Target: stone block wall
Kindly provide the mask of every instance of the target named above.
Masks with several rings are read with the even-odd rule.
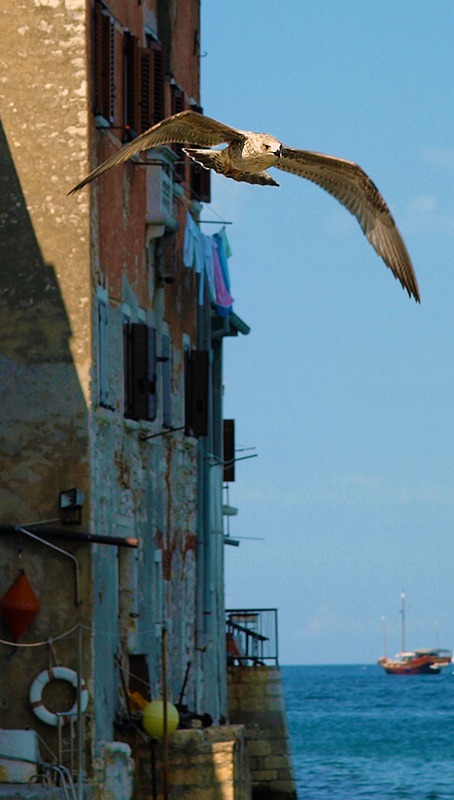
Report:
[[[203,729],[177,730],[169,738],[168,746],[169,752],[168,768],[169,782],[169,800],[251,800],[251,787],[244,727],[237,725],[224,725]],[[136,786],[135,797],[139,800],[162,800],[162,744],[151,740],[147,737],[137,735],[134,741],[129,739],[136,768]],[[155,760],[155,777],[152,769],[153,747]]]
[[[228,677],[228,710],[230,724],[244,724],[246,731],[246,738],[251,776],[253,800],[290,800],[296,796],[291,757],[291,753],[280,670],[274,667],[258,666],[234,666],[229,668]]]

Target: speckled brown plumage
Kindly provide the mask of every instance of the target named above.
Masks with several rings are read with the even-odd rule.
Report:
[[[187,145],[185,153],[203,166],[238,181],[278,186],[267,170],[274,167],[310,180],[331,194],[356,217],[368,240],[409,294],[419,302],[419,290],[409,255],[392,216],[381,194],[368,176],[356,163],[326,155],[287,147],[271,135],[238,130],[192,111],[184,111],[160,122],[125,146],[99,166],[70,191],[74,193],[96,178],[139,153],[159,145],[177,143]],[[228,145],[224,150],[210,150],[221,144]]]

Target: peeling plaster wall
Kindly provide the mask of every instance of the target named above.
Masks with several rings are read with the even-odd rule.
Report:
[[[119,656],[127,678],[128,655],[146,655],[153,698],[161,692],[161,629],[164,624],[168,631],[168,680],[170,697],[177,701],[189,660],[191,664],[185,699],[190,709],[210,713],[216,720],[225,711],[223,587],[223,539],[218,535],[209,556],[213,562],[212,577],[217,582],[212,598],[211,632],[205,636],[200,614],[197,561],[200,557],[198,533],[201,504],[209,502],[210,493],[202,499],[199,495],[200,443],[178,431],[170,433],[162,426],[162,365],[157,368],[158,417],[152,422],[137,422],[124,418],[123,317],[152,324],[157,330],[158,356],[163,332],[169,335],[172,345],[172,426],[177,429],[184,424],[184,346],[197,346],[197,286],[195,273],[182,265],[182,248],[187,203],[177,201],[182,190],[175,194],[174,212],[178,229],[154,240],[155,231],[147,229],[144,215],[148,169],[127,163],[108,173],[91,187],[91,248],[95,289],[105,300],[107,312],[106,357],[109,386],[108,408],[101,405],[99,401],[98,315],[93,305],[93,420],[91,446],[93,512],[92,525],[97,532],[139,538],[139,548],[135,554],[121,551],[117,560],[100,547],[93,550],[95,593],[95,677],[98,688],[96,700],[96,753],[111,735],[116,710],[124,708],[115,655]],[[170,70],[178,85],[185,90],[188,99],[199,100],[199,55],[196,44],[199,28],[199,1],[193,0],[132,6],[121,0],[113,0],[108,5],[116,20],[115,41],[121,45],[121,29],[126,27],[143,42],[144,24],[165,44],[171,43]],[[116,130],[97,130],[92,120],[90,142],[92,166],[112,154],[120,146]],[[171,275],[175,282],[161,287],[156,274]],[[167,110],[170,114],[170,82],[165,83]],[[121,106],[121,77],[116,90],[116,103]]]
[[[109,409],[97,405],[93,413],[94,435],[92,448],[93,470],[93,523],[95,531],[113,535],[137,537],[140,542],[137,552],[122,551],[116,559],[100,547],[93,552],[95,573],[95,629],[106,633],[96,637],[95,652],[99,648],[96,672],[98,686],[105,685],[96,700],[97,740],[108,739],[118,701],[112,700],[119,687],[114,662],[115,652],[120,653],[126,670],[128,654],[146,654],[149,669],[152,698],[158,697],[161,690],[161,628],[164,623],[168,631],[168,672],[169,694],[175,702],[178,698],[188,661],[195,662],[197,508],[197,442],[181,432],[167,433],[162,426],[162,376],[159,364],[157,381],[158,415],[154,422],[138,422],[124,418],[122,306],[115,308],[112,303],[108,307],[107,342],[108,362],[110,366]],[[183,338],[180,326],[173,333],[173,425],[177,428],[183,424]],[[190,674],[185,701],[194,709],[194,669]],[[160,334],[164,320],[157,314],[154,319]],[[164,303],[162,296],[156,307],[162,311]],[[134,290],[128,286],[129,301]],[[142,440],[145,435],[154,435],[152,439]]]

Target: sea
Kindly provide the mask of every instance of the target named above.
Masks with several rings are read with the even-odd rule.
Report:
[[[386,674],[378,665],[348,666],[281,666],[298,800],[390,800],[454,800],[454,665],[449,665],[438,675],[395,676]]]

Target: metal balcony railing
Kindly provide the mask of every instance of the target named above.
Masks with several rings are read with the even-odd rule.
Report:
[[[226,609],[226,633],[227,665],[273,665],[278,666],[278,626],[277,609]]]

